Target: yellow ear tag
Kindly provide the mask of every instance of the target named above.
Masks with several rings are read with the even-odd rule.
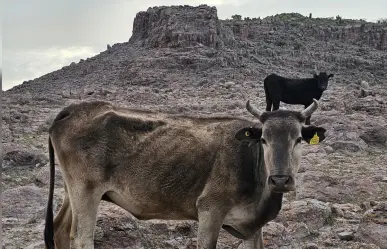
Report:
[[[250,136],[250,132],[248,131],[246,131],[245,134],[246,137],[249,137]]]
[[[319,142],[319,138],[316,132],[315,135],[311,138],[310,143],[311,144],[318,144]]]

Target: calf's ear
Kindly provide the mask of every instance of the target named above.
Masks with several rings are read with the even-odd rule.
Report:
[[[330,78],[334,77],[334,74],[330,74],[329,73],[328,78]]]
[[[326,129],[321,127],[312,126],[308,126],[304,127],[303,125],[301,133],[304,140],[309,144],[312,138],[315,140],[318,139],[317,142],[317,143],[322,141],[325,139],[325,135]]]
[[[247,141],[258,140],[261,138],[262,134],[262,129],[253,127],[248,127],[240,129],[237,133],[236,131],[235,138],[238,140],[243,141]]]

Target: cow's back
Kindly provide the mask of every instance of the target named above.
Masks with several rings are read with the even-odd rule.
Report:
[[[268,86],[274,84],[275,84],[285,78],[274,73],[273,73],[269,75],[264,79],[264,85]]]

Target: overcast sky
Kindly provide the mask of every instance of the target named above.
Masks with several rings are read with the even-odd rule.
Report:
[[[326,0],[322,1],[312,0],[209,0],[205,1],[195,0],[75,0],[1,0],[1,15],[3,22],[0,28],[0,44],[2,48],[0,52],[0,60],[3,76],[3,91],[28,80],[33,79],[60,68],[73,62],[77,62],[82,58],[90,57],[106,49],[106,45],[128,41],[132,31],[133,20],[137,12],[146,10],[148,7],[164,5],[191,5],[196,6],[200,4],[216,5],[220,19],[230,18],[234,14],[252,17],[263,17],[285,12],[298,12],[304,15],[312,13],[314,17],[334,17],[338,14],[344,18],[366,19],[372,21],[387,17],[387,0]]]

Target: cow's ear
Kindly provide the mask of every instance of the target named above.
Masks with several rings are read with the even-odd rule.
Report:
[[[248,127],[240,129],[235,135],[236,140],[245,141],[257,140],[261,138],[262,134],[262,130],[261,128],[249,127]]]
[[[334,77],[334,74],[329,74],[328,78],[330,78]]]
[[[303,125],[302,130],[303,131],[301,131],[303,139],[309,144],[316,144],[324,140],[325,139],[325,135],[326,129],[321,127],[311,126],[304,127]]]

